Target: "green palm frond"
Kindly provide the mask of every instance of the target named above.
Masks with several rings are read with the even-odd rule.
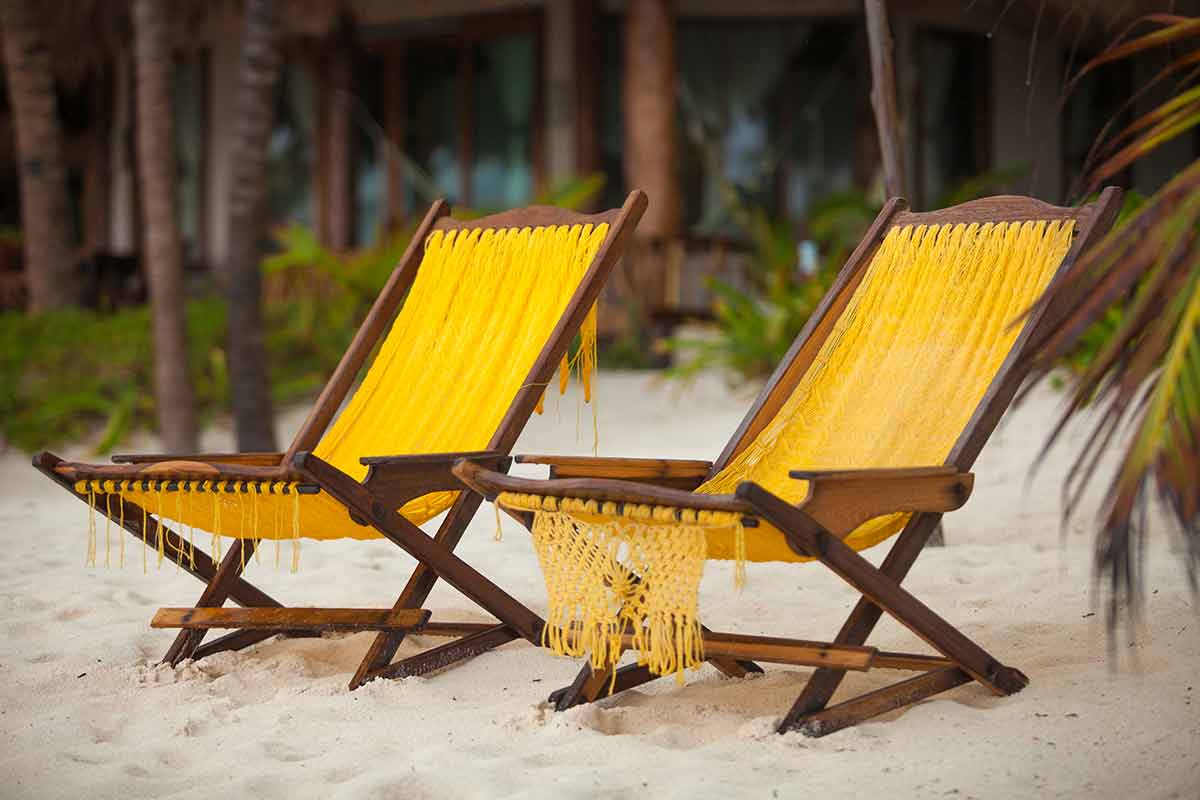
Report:
[[[1081,495],[1096,475],[1102,456],[1120,444],[1124,449],[1099,520],[1095,551],[1096,576],[1106,584],[1109,624],[1115,628],[1125,613],[1136,614],[1142,583],[1142,558],[1146,545],[1146,506],[1156,498],[1183,533],[1185,562],[1194,592],[1200,567],[1200,247],[1200,161],[1195,161],[1123,219],[1108,236],[1080,258],[1040,301],[1053,322],[1037,332],[1031,346],[1030,367],[1044,375],[1102,320],[1112,320],[1114,308],[1124,308],[1120,320],[1076,384],[1067,407],[1047,441],[1047,449],[1059,439],[1066,425],[1086,407],[1097,408],[1096,421],[1065,481],[1065,518],[1079,511]],[[1171,47],[1172,61],[1151,82],[1184,73],[1174,95],[1112,136],[1106,128],[1089,155],[1088,186],[1092,188],[1170,140],[1200,126],[1200,86],[1193,66],[1200,63],[1200,19],[1154,14],[1134,23],[1104,52],[1083,67],[1075,80],[1101,65],[1156,48]]]

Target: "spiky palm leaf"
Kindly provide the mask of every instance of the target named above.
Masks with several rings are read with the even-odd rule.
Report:
[[[1039,331],[1030,355],[1035,374],[1048,372],[1113,306],[1124,306],[1123,320],[1076,385],[1067,408],[1045,445],[1057,442],[1066,424],[1088,405],[1098,408],[1098,419],[1065,483],[1065,516],[1077,512],[1081,495],[1094,476],[1102,455],[1129,437],[1102,511],[1095,549],[1096,576],[1107,583],[1109,624],[1114,627],[1126,612],[1135,615],[1140,594],[1146,506],[1156,495],[1184,533],[1186,569],[1194,592],[1200,563],[1200,250],[1196,245],[1200,226],[1200,160],[1189,165],[1075,264],[1040,302],[1049,307],[1051,323]],[[1150,82],[1157,85],[1171,76],[1183,74],[1171,97],[1112,136],[1103,131],[1089,159],[1089,190],[1166,142],[1200,124],[1200,88],[1193,65],[1200,64],[1200,19],[1153,14],[1131,25],[1108,49],[1082,67],[1076,79],[1102,65],[1152,49],[1171,47],[1172,61]],[[1145,86],[1128,103],[1145,94]]]

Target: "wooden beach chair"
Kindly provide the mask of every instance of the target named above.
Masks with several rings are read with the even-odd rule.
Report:
[[[549,481],[502,475],[481,461],[463,460],[454,474],[530,528],[547,583],[551,609],[543,643],[561,653],[591,656],[573,683],[550,696],[559,710],[603,698],[706,660],[731,677],[759,671],[758,661],[817,668],[777,729],[821,736],[973,680],[1002,696],[1024,688],[1027,676],[999,662],[900,585],[943,513],[963,505],[973,488],[972,465],[1024,378],[1018,359],[1035,329],[1055,316],[1053,307],[1021,316],[1079,253],[1104,235],[1119,209],[1119,190],[1109,188],[1093,204],[1065,209],[1022,197],[992,197],[929,213],[910,213],[899,199],[887,203],[716,462],[518,455],[518,462],[550,465]],[[696,621],[697,590],[704,559],[820,561],[862,596],[832,643],[708,631]],[[884,611],[936,650],[933,654],[886,652],[864,644]],[[916,676],[828,707],[847,670],[911,670]],[[898,538],[878,569],[856,552],[898,533]],[[639,663],[613,669],[625,650],[638,650]]]
[[[454,461],[468,454],[495,469],[506,469],[510,449],[552,382],[566,388],[568,346],[582,329],[585,339],[577,357],[586,388],[594,352],[595,302],[647,204],[645,194],[635,190],[621,208],[588,216],[545,206],[518,209],[471,221],[454,220],[444,200],[433,205],[286,453],[116,456],[113,465],[68,463],[45,451],[34,458],[34,466],[104,516],[105,530],[116,524],[207,584],[193,608],[160,608],[152,626],[182,628],[163,660],[169,664],[245,647],[277,634],[318,635],[325,630],[379,632],[351,684],[351,689],[385,671],[406,631],[456,637],[460,658],[517,638],[538,639],[542,620],[452,552],[481,501],[449,472]],[[392,609],[287,608],[240,576],[263,539],[387,538],[420,561]],[[442,623],[421,607],[439,576],[496,616],[495,624]],[[234,538],[226,555],[211,557],[191,544],[196,529]],[[418,525],[448,510],[435,536],[426,535]],[[204,644],[208,629],[230,629],[234,632]],[[379,351],[355,391],[356,378],[377,345]]]

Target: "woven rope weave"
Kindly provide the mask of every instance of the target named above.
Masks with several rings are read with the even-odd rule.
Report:
[[[811,364],[778,413],[726,467],[697,489],[697,493],[730,494],[742,481],[754,481],[790,503],[802,502],[808,491],[806,482],[789,478],[788,471],[930,466],[943,464],[1020,334],[1019,316],[1040,296],[1070,247],[1075,223],[1070,221],[894,226],[884,238],[853,295]],[[601,558],[572,566],[554,563],[547,573],[551,620],[564,631],[547,634],[560,653],[580,652],[574,641],[590,641],[604,656],[591,655],[597,668],[613,664],[613,626],[646,627],[652,651],[639,656],[654,669],[663,665],[697,666],[703,657],[676,636],[692,637],[703,559],[802,561],[778,530],[764,523],[746,530],[727,519],[672,522],[688,509],[657,509],[664,522],[650,526],[611,503],[613,513],[577,513],[570,501],[560,500],[554,511],[539,511],[534,534],[541,556],[551,542],[557,560],[566,552],[556,542],[570,531],[610,553],[622,548],[637,555],[621,567],[640,576],[650,591],[682,594],[639,601],[644,608],[671,608],[670,623],[649,615],[617,621],[610,609],[621,606],[618,592],[605,584],[615,568]],[[895,513],[868,521],[845,539],[855,549],[869,547],[900,531],[909,515]],[[532,502],[501,494],[500,504],[530,507]],[[707,546],[699,554],[692,542],[692,531],[703,532]],[[609,592],[604,603],[594,597],[597,591]],[[690,532],[685,538],[671,535],[676,529]],[[658,569],[676,570],[678,575],[662,575]]]

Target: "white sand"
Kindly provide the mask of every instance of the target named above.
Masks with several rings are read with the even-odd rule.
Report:
[[[201,584],[171,567],[142,576],[140,551],[128,537],[126,569],[84,569],[85,508],[31,469],[22,453],[0,457],[0,761],[0,797],[347,797],[793,797],[809,793],[822,797],[1200,797],[1200,623],[1165,532],[1157,532],[1150,548],[1144,630],[1120,642],[1118,669],[1107,658],[1104,626],[1090,599],[1090,533],[1080,525],[1059,539],[1058,492],[1068,453],[1057,453],[1027,488],[1030,464],[1060,396],[1044,389],[1008,418],[978,462],[976,495],[947,524],[950,547],[925,553],[906,585],[1000,659],[1025,671],[1033,681],[1019,696],[997,699],[975,684],[823,739],[775,735],[773,727],[802,687],[808,670],[769,667],[765,677],[733,682],[707,667],[681,689],[668,679],[590,707],[554,714],[540,702],[577,671],[574,663],[518,642],[430,678],[375,682],[352,694],[344,687],[371,636],[276,641],[173,669],[156,664],[174,634],[147,627],[156,606],[194,603]],[[708,378],[684,394],[639,374],[602,376],[600,402],[602,454],[714,458],[750,401]],[[735,594],[728,565],[712,564],[703,583],[703,620],[717,629],[822,639],[834,635],[855,596],[817,565],[751,565],[746,591]],[[306,543],[299,575],[255,565],[248,576],[285,602],[341,606],[390,606],[413,562],[391,543]],[[485,505],[458,552],[536,610],[544,611],[544,592],[527,535],[506,521],[504,541],[493,542],[494,516]],[[575,444],[575,403],[570,399],[531,426],[517,449],[529,452],[587,452],[591,443]],[[426,604],[444,618],[483,619],[470,603],[442,585]],[[923,651],[907,632],[888,622],[871,643]],[[901,673],[851,674],[841,694],[884,685]],[[401,655],[446,640],[412,637]],[[228,447],[227,431],[208,436],[208,447]],[[294,411],[283,422],[287,431],[301,419]],[[124,449],[154,449],[146,439]]]

